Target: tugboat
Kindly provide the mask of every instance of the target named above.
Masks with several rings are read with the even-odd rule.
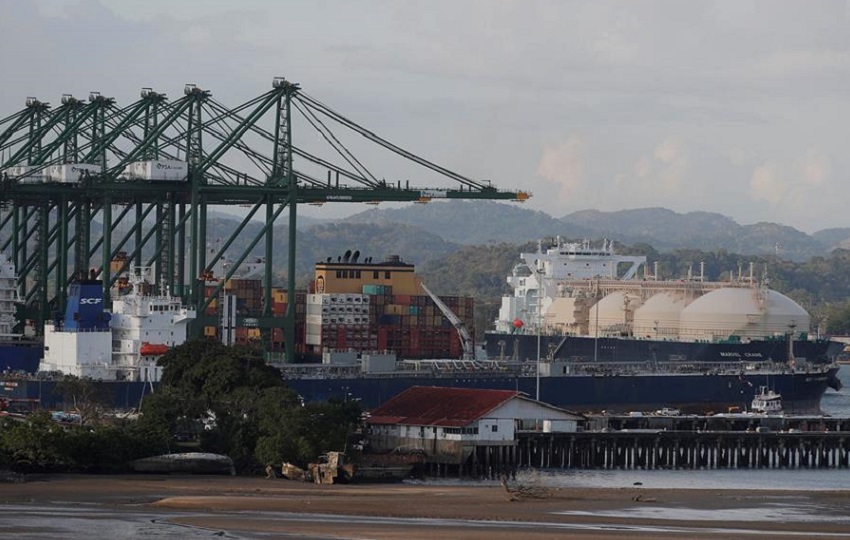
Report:
[[[753,413],[764,414],[782,414],[782,406],[781,395],[773,390],[769,390],[766,386],[761,386],[754,398],[751,405],[751,410]]]

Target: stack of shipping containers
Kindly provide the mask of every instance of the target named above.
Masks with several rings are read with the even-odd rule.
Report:
[[[377,345],[376,337],[371,330],[369,294],[331,293],[327,294],[307,294],[305,346],[318,346],[322,351],[347,350],[374,350]]]
[[[463,353],[458,333],[428,295],[420,287],[421,280],[414,274],[414,265],[405,263],[396,255],[381,262],[347,260],[319,263],[309,292],[296,292],[296,351],[303,360],[320,361],[324,352],[343,351],[390,351],[405,359],[459,358]],[[261,279],[230,279],[223,291],[237,298],[237,314],[236,343],[244,343],[262,338],[261,329],[245,323],[263,315],[263,293]],[[442,300],[469,328],[473,328],[474,301],[471,297],[443,296]],[[286,289],[274,288],[272,292],[272,316],[283,317],[288,306]],[[272,328],[267,347],[274,351],[281,351],[285,348],[282,328]],[[218,314],[217,303],[215,298],[206,312],[209,316]],[[215,327],[206,327],[205,336],[216,337],[218,331]],[[209,295],[214,287],[208,286]]]

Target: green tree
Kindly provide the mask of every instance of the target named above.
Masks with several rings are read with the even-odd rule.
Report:
[[[305,464],[325,452],[344,448],[347,435],[360,418],[361,410],[358,403],[336,402],[303,406],[299,397],[285,385],[278,370],[266,365],[258,349],[243,347],[228,347],[212,340],[194,340],[173,349],[161,358],[160,363],[164,368],[161,389],[144,403],[140,429],[155,439],[161,440],[181,431],[198,427],[203,419],[210,419],[200,437],[201,450],[225,454],[232,458],[238,470],[247,472],[261,470],[266,465],[289,461]]]
[[[25,422],[8,422],[2,431],[2,446],[13,466],[34,469],[54,468],[67,465],[68,457],[63,448],[66,441],[66,436],[63,428],[53,421],[50,413],[44,410],[33,413]]]
[[[73,409],[80,417],[80,425],[86,426],[97,422],[109,406],[112,400],[105,386],[98,386],[88,379],[84,379],[74,376],[67,376],[57,384],[57,389],[63,397],[66,405]]]

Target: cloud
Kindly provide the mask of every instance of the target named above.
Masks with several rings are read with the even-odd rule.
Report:
[[[673,194],[681,192],[681,185],[688,168],[688,153],[681,140],[674,138],[668,138],[661,143],[656,147],[654,155],[660,166],[659,177],[662,182],[660,186],[665,194]]]
[[[821,186],[828,182],[831,175],[831,160],[827,155],[817,150],[810,149],[800,161],[798,168],[801,170],[804,183],[810,186]]]
[[[753,172],[750,182],[750,196],[755,200],[763,200],[773,205],[779,204],[782,199],[785,188],[784,183],[779,177],[776,167],[769,163],[765,163],[757,167]]]
[[[82,97],[97,89],[126,106],[137,99],[139,87],[150,86],[178,100],[184,83],[194,82],[232,108],[268,90],[272,76],[281,75],[302,84],[305,92],[367,128],[417,154],[470,177],[491,179],[501,189],[530,189],[536,195],[526,206],[547,211],[665,206],[678,211],[702,209],[730,214],[739,221],[779,221],[809,228],[847,225],[841,206],[850,190],[835,178],[850,167],[850,157],[842,149],[850,108],[843,92],[850,77],[850,38],[847,1],[782,2],[780,9],[773,0],[716,1],[687,3],[674,0],[620,1],[433,0],[427,4],[410,0],[316,0],[312,2],[127,0],[0,0],[0,50],[14,51],[0,58],[0,69],[7,75],[0,98],[0,119],[19,111],[29,94],[55,104],[65,91]],[[377,174],[432,186],[432,177],[393,158],[359,153],[359,136],[345,143]],[[308,147],[319,139],[295,119],[297,144]]]
[[[725,158],[728,159],[731,164],[737,166],[743,166],[755,158],[755,152],[751,149],[742,145],[736,145],[729,148],[725,148],[722,152]]]
[[[761,62],[758,68],[765,75],[775,77],[785,77],[795,75],[809,75],[819,73],[847,72],[850,67],[850,51],[823,50],[798,50],[786,51],[772,55]]]
[[[583,189],[585,178],[586,145],[580,137],[573,135],[563,143],[544,145],[543,152],[538,165],[537,173],[549,182],[555,184],[558,200],[567,201],[574,197]]]
[[[783,211],[800,210],[818,205],[817,200],[818,195],[827,190],[821,189],[828,185],[831,179],[832,165],[830,157],[817,149],[808,149],[803,155],[784,164],[776,161],[763,163],[754,169],[750,182],[750,195],[753,200],[762,200]]]
[[[633,167],[633,174],[617,174],[617,191],[621,193],[625,190],[634,190],[633,196],[640,198],[648,197],[655,199],[657,204],[680,193],[688,171],[689,153],[683,142],[678,137],[667,137],[655,146],[651,154],[639,157]]]

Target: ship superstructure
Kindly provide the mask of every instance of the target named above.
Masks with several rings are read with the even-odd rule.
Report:
[[[18,292],[17,277],[14,264],[4,253],[0,252],[0,341],[7,341],[11,339],[20,337],[20,334],[13,334],[13,328],[16,323],[14,316],[15,315],[16,305],[19,301]]]
[[[102,282],[95,279],[77,281],[70,284],[65,313],[57,313],[52,322],[45,324],[44,331],[44,355],[38,371],[55,372],[85,378],[108,380],[115,380],[115,371],[112,366],[112,339],[109,325],[110,314],[104,310],[104,303]]]
[[[307,295],[305,335],[306,354],[323,358],[328,353],[343,351],[367,352],[390,351],[405,359],[460,358],[464,353],[464,340],[471,343],[472,337],[461,338],[456,328],[459,323],[465,328],[472,327],[474,316],[474,298],[451,296],[438,297],[426,294],[413,264],[407,263],[398,255],[391,255],[381,262],[368,257],[360,260],[360,252],[350,250],[337,258],[329,257],[315,266],[314,294]],[[455,323],[445,314],[448,309]]]
[[[640,268],[646,266],[646,257],[616,255],[612,242],[604,241],[601,247],[593,247],[588,240],[578,243],[565,242],[558,236],[555,245],[544,250],[540,241],[537,252],[520,254],[521,262],[515,265],[507,281],[513,290],[513,295],[503,297],[496,328],[497,332],[510,333],[517,329],[515,325],[518,320],[533,327],[542,326],[542,319],[557,297],[566,295],[565,284],[600,279],[608,281],[630,281],[636,277]]]
[[[148,292],[149,286],[139,273],[129,281],[133,290],[112,300],[112,317],[110,325],[112,336],[112,359],[117,379],[149,381],[158,382],[162,375],[162,368],[157,365],[157,360],[171,348],[185,342],[187,338],[187,326],[195,317],[195,311],[184,306],[179,298],[172,296],[167,289],[154,294]]]
[[[140,272],[131,281],[131,291],[114,299],[111,313],[104,309],[102,282],[98,280],[85,280],[71,284],[65,313],[55,317],[53,322],[45,325],[44,356],[38,371],[55,372],[106,381],[128,381],[159,382],[163,369],[156,365],[158,359],[171,348],[186,341],[188,323],[195,318],[195,312],[183,306],[179,298],[173,296],[166,290],[154,294]]]

